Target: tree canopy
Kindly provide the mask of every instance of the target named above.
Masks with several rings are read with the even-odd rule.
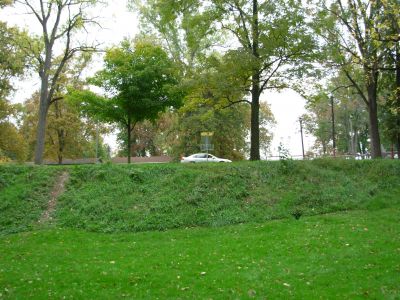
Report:
[[[119,124],[124,127],[127,133],[128,160],[130,163],[131,149],[131,133],[137,123],[144,120],[156,120],[161,112],[168,108],[177,107],[181,104],[182,93],[178,87],[179,78],[172,62],[161,47],[148,40],[137,40],[133,43],[126,40],[121,43],[120,47],[115,47],[108,50],[104,59],[105,67],[94,76],[90,81],[93,85],[103,88],[106,96],[101,96],[89,91],[73,91],[69,97],[80,103],[81,109],[88,115],[106,122]]]

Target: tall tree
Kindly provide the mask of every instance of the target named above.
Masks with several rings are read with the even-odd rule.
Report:
[[[385,33],[378,36],[379,41],[384,41],[387,45],[387,57],[386,55],[387,66],[384,78],[383,89],[387,92],[388,86],[392,90],[388,93],[387,99],[384,105],[384,133],[390,139],[391,143],[396,145],[399,159],[400,159],[400,18],[398,17],[400,14],[400,3],[397,1],[382,1],[382,5],[385,13],[383,17],[380,21],[381,30]]]
[[[62,165],[64,159],[70,159],[88,157],[94,157],[96,150],[96,145],[97,134],[104,133],[105,128],[99,126],[93,121],[89,119],[85,119],[81,118],[80,113],[76,107],[67,101],[56,101],[49,107],[48,114],[48,120],[46,129],[44,159],[55,161]],[[24,112],[22,116],[22,123],[20,131],[28,145],[28,158],[32,159],[34,154],[35,140],[35,131],[38,121],[38,117],[37,112],[39,104],[39,93],[35,93],[24,105]],[[101,147],[101,139],[99,136],[99,147]]]
[[[14,88],[12,84],[12,80],[23,76],[23,73],[28,63],[28,59],[25,54],[19,46],[19,43],[23,41],[32,41],[25,32],[21,31],[14,27],[10,27],[4,22],[0,22],[0,161],[13,159],[11,160],[25,161],[27,149],[25,142],[16,125],[10,119],[16,120],[20,112],[20,106],[11,104],[8,99]],[[4,0],[0,0],[0,8],[11,4],[12,1]]]
[[[11,105],[5,101],[0,101],[0,161],[17,160],[22,162],[26,159],[27,155],[27,144],[19,130],[15,124],[11,122],[9,118],[19,119],[19,115],[21,110],[21,105]]]
[[[338,153],[355,155],[359,153],[365,154],[367,146],[368,132],[368,119],[366,110],[358,94],[349,88],[339,90],[334,99],[333,104],[335,128],[335,146]],[[330,84],[323,90],[308,99],[307,107],[308,113],[302,116],[307,131],[316,137],[314,148],[321,154],[326,155],[333,152],[332,136],[333,130],[331,100],[329,93],[338,82]]]
[[[184,1],[180,2],[170,1],[148,0],[144,15],[147,21],[152,23],[159,30],[159,25],[155,24],[157,20],[168,20],[179,26],[180,30],[186,33],[185,37],[190,38],[190,26],[194,24],[196,32],[200,32],[199,41],[204,41],[200,45],[206,45],[209,40],[213,41],[214,33],[219,30],[226,33],[227,38],[236,39],[237,43],[227,46],[238,51],[236,66],[241,65],[247,68],[247,79],[239,85],[242,91],[250,93],[250,99],[246,100],[251,106],[251,143],[250,160],[260,160],[260,96],[266,89],[281,89],[289,86],[288,80],[299,74],[308,67],[306,63],[297,63],[301,60],[306,60],[312,52],[313,46],[313,41],[305,23],[304,10],[298,1],[221,0],[209,2],[199,1]],[[210,49],[200,47],[200,52],[204,57]],[[165,36],[165,27],[161,27],[162,35]],[[242,103],[244,99],[239,99],[237,103]],[[244,75],[240,72],[239,77]],[[213,45],[212,41],[209,46]]]
[[[21,5],[26,8],[29,13],[33,15],[40,24],[41,28],[41,48],[31,44],[26,45],[26,51],[36,59],[37,63],[37,71],[40,77],[41,82],[38,121],[36,140],[35,155],[34,160],[36,164],[41,164],[43,160],[43,156],[45,145],[45,135],[48,111],[51,104],[54,100],[54,96],[59,76],[62,72],[65,65],[76,53],[83,51],[95,51],[95,47],[82,44],[75,40],[77,32],[90,24],[96,23],[95,19],[87,17],[87,10],[97,2],[93,0],[54,0],[50,1],[40,0],[16,0],[15,3]],[[61,58],[55,55],[56,49],[61,49],[62,53]]]
[[[322,0],[317,2],[320,9],[317,15],[319,20],[315,22],[316,32],[325,39],[328,58],[331,66],[335,66],[345,73],[350,84],[355,88],[366,105],[368,111],[372,158],[381,157],[381,140],[379,131],[378,112],[378,90],[381,71],[387,68],[385,60],[386,51],[393,43],[385,22],[384,21],[390,19],[388,14],[393,13],[398,16],[399,9],[397,5],[389,10],[386,4],[397,2],[395,1],[349,0],[348,1],[336,0]],[[354,76],[354,66],[359,66],[363,73],[359,80]]]
[[[25,33],[20,31],[16,28],[12,27],[8,27],[6,23],[0,22],[0,101],[6,101],[6,99],[13,90],[11,79],[18,77],[22,75],[28,61],[28,60],[25,54],[18,45],[17,43],[21,41],[29,38]]]
[[[130,164],[131,156],[132,132],[138,122],[157,119],[160,113],[169,107],[176,107],[180,105],[182,95],[177,86],[179,80],[172,62],[161,47],[148,40],[138,40],[134,43],[124,40],[120,46],[108,50],[105,57],[105,68],[96,74],[91,83],[106,90],[106,97],[101,97],[89,91],[81,92],[77,91],[73,92],[70,97],[81,104],[82,110],[88,114],[106,122],[119,124],[125,128],[127,135],[127,146],[128,160]]]

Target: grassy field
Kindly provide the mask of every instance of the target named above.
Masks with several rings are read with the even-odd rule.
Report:
[[[216,228],[199,228],[172,230],[164,232],[105,234],[71,230],[46,230],[21,233],[0,238],[0,298],[11,299],[223,299],[400,299],[400,211],[397,207],[373,212],[358,211],[301,218],[280,220],[259,224],[238,225]]]
[[[387,160],[369,161],[316,160],[312,161],[248,162],[228,164],[183,165],[179,164],[151,165],[102,165],[66,167],[0,166],[0,299],[120,299],[289,299],[400,299],[400,162]],[[46,208],[58,176],[65,171],[70,175],[64,194],[60,196],[52,219],[44,224],[37,222]]]

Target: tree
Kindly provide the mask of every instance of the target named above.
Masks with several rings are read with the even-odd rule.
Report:
[[[79,112],[75,106],[66,101],[56,101],[49,107],[48,114],[48,119],[46,131],[44,158],[57,162],[61,165],[65,158],[72,159],[86,157],[94,157],[95,149],[96,136],[98,132],[103,133],[105,129],[101,127],[99,129],[97,124],[89,119],[82,119]],[[31,160],[34,154],[35,140],[35,128],[37,127],[38,117],[37,113],[39,104],[39,93],[35,93],[24,105],[24,113],[22,117],[22,125],[20,131],[28,145],[28,158]],[[101,138],[99,142],[101,148]]]
[[[384,102],[383,111],[383,116],[384,134],[390,141],[392,145],[396,143],[398,156],[400,160],[400,20],[398,16],[400,13],[400,3],[397,1],[382,1],[383,8],[385,12],[384,17],[380,22],[380,26],[385,34],[379,35],[378,39],[387,43],[386,58],[387,67],[384,74],[383,83],[386,101]]]
[[[336,151],[342,154],[352,154],[361,153],[365,154],[367,145],[368,133],[368,119],[366,110],[362,104],[362,101],[359,96],[354,90],[352,93],[350,88],[338,90],[333,101],[334,107]],[[305,129],[311,134],[315,136],[316,140],[314,148],[322,154],[326,155],[333,152],[332,143],[332,119],[331,100],[328,92],[332,90],[332,86],[336,86],[337,82],[334,82],[308,99],[307,107],[308,113],[302,116],[305,125]]]
[[[11,79],[17,77],[22,76],[27,63],[27,59],[24,53],[18,45],[17,43],[20,41],[28,38],[26,34],[13,27],[8,27],[6,23],[0,22],[0,101],[6,101],[7,96],[12,92],[13,88],[11,83]]]
[[[21,109],[20,105],[11,105],[4,101],[0,101],[0,161],[16,160],[21,162],[25,160],[27,156],[27,144],[23,137],[20,133],[17,127],[14,123],[10,121],[10,117],[17,119]]]
[[[183,2],[171,1],[149,0],[145,1],[139,0],[130,0],[133,8],[140,12],[142,30],[146,33],[151,32],[164,42],[163,46],[168,52],[183,75],[187,77],[195,76],[195,71],[199,63],[206,55],[214,45],[219,43],[221,39],[221,33],[215,25],[217,16],[215,12],[208,9],[204,11],[202,1],[187,1]]]
[[[236,66],[240,69],[246,68],[247,77],[239,86],[243,92],[250,93],[252,99],[238,99],[236,103],[248,102],[251,106],[251,143],[250,160],[260,160],[260,96],[266,89],[281,89],[289,86],[289,79],[301,74],[307,67],[305,60],[310,57],[314,44],[313,40],[307,29],[303,9],[300,2],[294,1],[222,0],[209,2],[199,1],[179,2],[169,1],[149,0],[145,6],[141,6],[141,11],[146,19],[167,39],[167,44],[179,49],[181,44],[178,33],[172,36],[165,34],[167,21],[179,26],[178,28],[187,35],[186,46],[199,46],[188,48],[196,50],[188,53],[205,55],[211,49],[201,47],[205,45],[213,45],[214,35],[219,29],[226,33],[229,39],[235,38],[239,44],[238,48],[233,48],[237,53]],[[195,32],[200,32],[197,43],[190,40],[190,29],[195,26]],[[242,78],[243,73],[239,73],[237,77]],[[162,24],[157,26],[156,22]],[[304,63],[299,63],[300,59]]]
[[[98,1],[84,0],[56,0],[52,1],[36,0],[15,0],[16,3],[25,7],[30,14],[32,14],[41,25],[42,32],[40,37],[41,41],[40,45],[29,43],[25,44],[25,52],[33,56],[37,63],[37,69],[41,82],[39,108],[35,155],[34,160],[36,164],[41,164],[43,160],[43,156],[45,145],[45,135],[48,111],[51,103],[55,101],[54,96],[57,86],[58,79],[68,61],[77,53],[83,51],[95,51],[95,47],[81,44],[73,40],[78,30],[84,28],[89,24],[95,23],[95,20],[87,17],[86,13],[88,8],[94,5]],[[61,49],[62,53],[61,57],[53,55],[57,49]]]
[[[30,40],[25,32],[21,32],[17,28],[7,26],[5,22],[0,22],[0,161],[9,160],[13,160],[24,161],[26,157],[26,152],[27,148],[24,140],[19,132],[17,127],[11,120],[17,118],[20,111],[20,106],[10,104],[7,98],[13,92],[12,80],[22,76],[28,60],[19,46],[17,42]],[[0,0],[0,8],[11,4],[11,1]]]
[[[135,127],[132,131],[132,157],[144,157],[148,155],[152,156],[169,155],[173,155],[170,150],[174,143],[174,140],[170,140],[167,135],[172,133],[176,114],[175,112],[167,110],[166,112],[162,112],[157,119],[152,121],[146,120],[137,123]],[[118,156],[128,156],[127,149],[127,133],[123,127],[117,136],[119,143],[119,149]]]
[[[389,5],[393,1],[348,0],[350,1],[335,0],[329,1],[323,0],[316,3],[320,7],[315,24],[316,32],[326,40],[325,48],[329,64],[336,67],[344,73],[351,84],[363,100],[368,110],[372,158],[381,157],[381,141],[379,132],[378,109],[378,90],[381,71],[387,69],[385,58],[388,49],[393,48],[392,33],[388,29],[388,20],[396,20],[399,10],[399,6],[393,2],[393,7]],[[362,71],[362,76],[357,79],[358,69],[354,73],[354,66],[358,66]]]
[[[213,132],[214,154],[235,159],[242,159],[248,155],[249,149],[246,141],[250,131],[250,118],[251,114],[250,107],[243,99],[245,93],[241,87],[242,82],[247,80],[248,75],[247,68],[239,69],[242,65],[237,63],[239,54],[235,51],[230,51],[223,56],[215,54],[207,58],[198,69],[196,78],[191,79],[186,82],[187,95],[183,106],[178,112],[178,119],[175,128],[176,143],[173,151],[176,156],[200,151],[201,137],[201,132]],[[263,105],[260,114],[260,135],[263,148],[267,149],[272,138],[268,128],[273,121],[272,113],[267,105]],[[237,74],[242,74],[241,78]]]
[[[105,58],[105,68],[97,73],[90,82],[106,91],[106,97],[101,97],[90,91],[75,91],[69,96],[81,105],[83,112],[106,122],[119,124],[125,128],[127,135],[127,145],[128,160],[130,164],[131,156],[132,132],[138,122],[146,120],[154,120],[158,118],[159,113],[170,107],[178,107],[181,102],[182,94],[177,87],[179,80],[172,62],[161,47],[148,40],[137,40],[134,44],[126,40],[119,46],[107,51]]]

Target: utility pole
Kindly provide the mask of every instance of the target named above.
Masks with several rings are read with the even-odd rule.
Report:
[[[332,125],[332,134],[333,152],[333,156],[336,157],[336,147],[335,130],[335,123],[334,110],[334,106],[333,95],[330,96],[331,103],[331,107]]]
[[[299,121],[300,125],[301,141],[302,145],[302,149],[303,161],[305,158],[304,144],[303,135],[303,129],[302,122],[303,120],[300,116]]]

